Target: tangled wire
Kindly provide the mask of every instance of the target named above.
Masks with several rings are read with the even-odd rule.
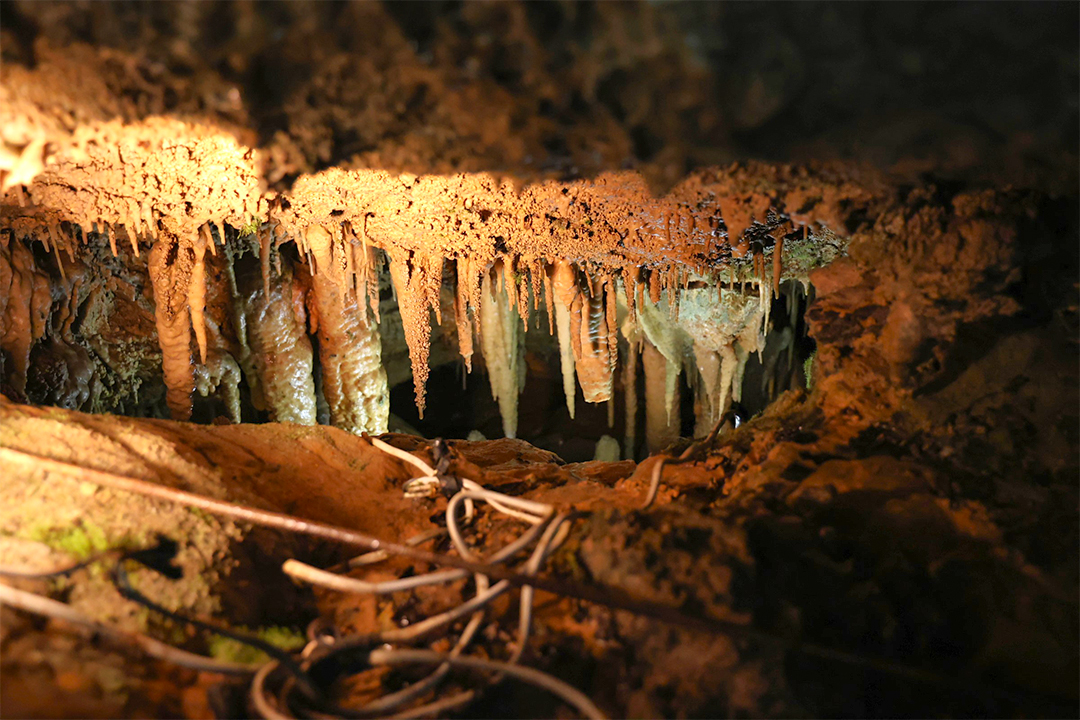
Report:
[[[70,574],[93,562],[115,558],[111,578],[121,595],[173,620],[237,640],[265,652],[270,660],[257,669],[197,655],[137,634],[119,631],[86,618],[66,604],[0,584],[0,601],[31,611],[89,625],[101,632],[133,641],[149,654],[201,670],[251,676],[249,697],[255,713],[268,720],[292,718],[413,718],[439,716],[475,701],[484,691],[508,677],[537,686],[556,696],[587,718],[605,717],[586,695],[556,677],[519,664],[531,633],[534,587],[521,584],[517,638],[506,662],[467,654],[483,625],[489,604],[515,587],[507,578],[493,583],[486,573],[454,568],[382,582],[370,582],[313,567],[291,558],[281,568],[292,578],[336,591],[380,595],[455,582],[472,576],[474,594],[456,606],[404,627],[367,635],[341,637],[317,620],[308,629],[308,643],[297,656],[284,651],[255,636],[171,611],[142,594],[132,585],[125,566],[133,561],[174,579],[181,575],[173,560],[178,548],[174,540],[163,537],[152,547],[135,551],[106,553],[62,569],[32,574],[0,568],[0,575],[25,578],[44,578]],[[447,474],[450,454],[442,440],[434,443],[435,469],[415,456],[375,438],[369,438],[375,447],[416,467],[421,473],[403,486],[407,498],[447,495],[446,527],[410,539],[406,544],[413,547],[446,534],[461,559],[491,568],[517,565],[519,573],[532,578],[570,533],[570,517],[548,505],[488,490],[471,480]],[[356,707],[339,706],[332,698],[331,687],[343,679],[379,666],[420,666],[432,669],[420,679]],[[476,517],[482,505],[526,525],[518,537],[487,557],[479,556],[467,545],[462,528]],[[440,696],[440,690],[456,671],[469,671],[482,679],[475,687]],[[387,560],[395,553],[386,549],[372,549],[346,563],[353,570]],[[423,642],[432,644],[450,637],[457,620],[469,618],[446,654],[415,646]]]

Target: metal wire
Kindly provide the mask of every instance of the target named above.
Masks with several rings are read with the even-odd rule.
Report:
[[[489,491],[473,481],[461,479],[453,486],[462,488],[452,496],[446,510],[447,533],[461,558],[474,561],[480,560],[467,546],[458,521],[458,509],[464,504],[468,507],[476,502],[489,504],[496,511],[529,523],[529,529],[490,557],[486,562],[493,564],[507,561],[536,541],[536,546],[523,568],[526,575],[535,575],[543,561],[568,535],[565,515],[556,516],[549,505]],[[490,587],[486,574],[475,573],[476,595],[454,607],[405,628],[379,633],[380,641],[412,642],[469,614],[472,618],[448,655],[435,654],[439,659],[436,671],[397,692],[379,698],[357,709],[347,709],[350,714],[368,716],[381,711],[393,711],[432,692],[440,685],[463,654],[483,620],[484,610],[494,599],[512,587],[505,579]],[[293,577],[339,591],[384,594],[463,579],[467,574],[461,570],[439,571],[402,579],[373,583],[320,570],[294,560],[288,560],[282,569]],[[518,641],[508,663],[495,663],[500,671],[488,683],[498,683],[506,674],[503,669],[518,662],[524,652],[531,626],[533,588],[527,584],[522,587]],[[462,706],[477,697],[475,690],[466,691],[400,712],[394,717],[418,717]],[[379,441],[373,441],[374,446],[431,474],[436,472],[418,458]],[[345,639],[324,651],[317,660],[321,662],[339,652],[350,652],[358,639]],[[434,483],[418,484],[418,479],[406,484],[405,491],[408,496],[423,496],[437,487]],[[538,671],[530,671],[541,679],[538,684],[546,688],[558,687],[561,682]]]
[[[66,604],[38,594],[17,589],[0,583],[0,603],[42,616],[58,619],[89,628],[96,633],[133,644],[151,657],[200,671],[229,675],[250,676],[258,669],[253,666],[217,660],[180,649],[139,633],[128,632],[107,624],[92,619]]]

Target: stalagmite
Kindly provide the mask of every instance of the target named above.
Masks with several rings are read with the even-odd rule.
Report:
[[[611,462],[617,462],[620,458],[620,449],[618,441],[615,438],[608,435],[603,435],[597,442],[594,454],[594,461]]]
[[[575,402],[576,390],[574,354],[571,333],[571,313],[575,303],[580,304],[575,273],[572,266],[567,262],[560,260],[555,263],[550,281],[553,288],[556,328],[560,352],[560,360],[566,404],[571,419],[575,418]]]
[[[194,386],[194,367],[190,350],[191,330],[188,297],[192,260],[190,250],[173,238],[160,238],[154,244],[148,260],[148,268],[155,301],[155,319],[162,356],[162,363],[167,391],[166,400],[173,420],[190,420],[192,409],[192,393]]]
[[[14,233],[2,235],[8,239],[0,250],[0,334],[0,346],[12,360],[15,369],[10,375],[12,387],[20,393],[25,391],[27,370],[29,366],[31,346],[45,334],[51,300],[48,278],[36,266],[30,249],[14,238]]]
[[[518,414],[518,399],[524,382],[524,345],[515,304],[511,303],[505,269],[498,262],[493,269],[484,275],[481,295],[480,320],[480,336],[483,353],[488,372],[492,395],[499,406],[505,438],[516,438]]]
[[[331,246],[336,240],[327,229],[320,226],[309,227],[306,237],[318,270],[312,277],[312,300],[318,316],[318,333],[323,393],[328,404],[331,424],[354,433],[380,434],[387,431],[389,412],[389,391],[386,374],[381,361],[381,342],[377,326],[369,316],[367,308],[346,292],[343,268],[332,264]]]
[[[659,451],[678,438],[680,429],[679,417],[678,413],[672,414],[669,409],[678,401],[678,371],[658,349],[650,342],[646,341],[643,345],[642,353],[645,381],[646,437],[647,446],[650,453]],[[676,382],[672,383],[672,377]]]
[[[241,310],[241,343],[247,345],[250,368],[245,367],[245,375],[257,379],[257,390],[253,387],[253,400],[269,412],[271,421],[311,425],[316,424],[316,404],[312,346],[306,331],[306,313],[301,290],[295,282],[291,265],[283,262],[280,271],[269,278],[270,296],[263,295],[263,284],[255,273],[242,274],[237,279],[237,304]]]
[[[202,397],[208,397],[215,393],[220,393],[231,422],[237,424],[241,422],[241,415],[239,385],[241,378],[241,372],[236,360],[228,352],[215,348],[210,351],[208,359],[195,367],[195,387]],[[212,333],[221,334],[217,328],[212,328]]]

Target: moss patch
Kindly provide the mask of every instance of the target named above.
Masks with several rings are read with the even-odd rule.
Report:
[[[234,639],[215,634],[210,638],[208,645],[211,656],[218,660],[253,665],[263,664],[270,659],[263,651]],[[305,635],[294,629],[276,626],[257,629],[253,634],[265,642],[286,651],[299,650],[306,642]],[[240,627],[236,630],[251,633],[248,629]]]

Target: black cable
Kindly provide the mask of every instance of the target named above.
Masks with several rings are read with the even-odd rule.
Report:
[[[124,597],[178,622],[190,625],[205,631],[227,637],[260,650],[276,660],[286,669],[295,676],[299,687],[311,699],[319,702],[321,695],[304,670],[287,652],[255,636],[184,615],[157,604],[132,586],[124,564],[126,560],[133,560],[172,579],[180,579],[183,570],[173,563],[177,549],[176,541],[160,535],[157,544],[151,548],[125,553],[119,558],[113,569],[112,580],[119,593]]]

